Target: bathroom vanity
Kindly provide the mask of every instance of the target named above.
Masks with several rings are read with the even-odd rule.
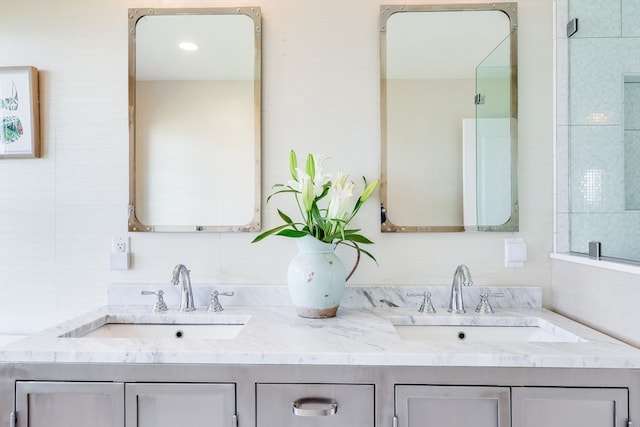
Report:
[[[430,288],[437,313],[417,313],[418,301],[405,295],[419,288],[350,288],[336,318],[319,320],[301,318],[278,297],[271,301],[258,290],[236,288],[235,296],[223,299],[224,312],[207,312],[201,298],[208,290],[194,292],[198,311],[183,313],[175,311],[170,287],[166,290],[169,312],[151,313],[152,300],[143,305],[108,305],[0,349],[0,426],[153,426],[198,425],[256,427],[289,426],[501,426],[627,426],[640,417],[640,351],[566,318],[540,308],[514,289],[505,289],[502,301],[495,299],[495,313],[476,314],[477,291],[467,287],[467,314],[452,315],[440,306],[447,289]],[[126,299],[136,303],[137,288]],[[253,298],[275,304],[255,305]]]

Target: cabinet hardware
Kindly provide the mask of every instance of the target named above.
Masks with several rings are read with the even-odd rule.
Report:
[[[10,412],[9,427],[16,427],[17,417],[17,415],[15,411]]]
[[[566,28],[566,32],[567,38],[569,38],[575,34],[578,30],[578,18],[572,18],[567,24]]]
[[[327,416],[336,415],[338,406],[336,402],[330,399],[322,398],[303,398],[293,402],[293,413],[297,416],[310,417]],[[321,405],[325,407],[318,408]],[[303,408],[306,404],[307,408]]]

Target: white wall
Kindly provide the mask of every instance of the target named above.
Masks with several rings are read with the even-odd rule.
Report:
[[[109,271],[110,237],[127,235],[128,147],[127,98],[127,7],[183,7],[259,5],[263,16],[263,191],[266,195],[272,184],[286,180],[288,150],[323,152],[332,156],[330,165],[358,176],[376,177],[380,174],[379,65],[379,2],[368,0],[159,1],[139,0],[0,0],[0,66],[31,65],[40,68],[43,159],[0,160],[0,333],[30,332],[105,303],[109,283],[165,283],[174,264],[185,263],[192,271],[193,283],[283,284],[288,261],[296,251],[292,240],[273,238],[252,246],[253,234],[130,234],[134,268],[125,272]],[[378,200],[373,200],[362,210],[357,223],[377,243],[373,249],[380,266],[364,261],[352,281],[356,284],[449,284],[456,264],[467,263],[477,284],[543,285],[546,302],[550,299],[552,223],[552,28],[553,0],[520,0],[519,5],[519,147],[520,233],[527,243],[529,260],[524,269],[506,269],[503,265],[503,240],[512,233],[444,234],[380,234]],[[278,224],[275,204],[264,207],[263,223],[266,228]]]
[[[640,277],[638,273],[610,270],[591,265],[583,265],[564,260],[553,259],[552,264],[552,293],[550,308],[562,314],[640,348]]]

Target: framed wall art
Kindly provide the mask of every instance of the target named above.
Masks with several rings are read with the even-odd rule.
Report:
[[[0,67],[0,158],[31,158],[40,156],[38,70],[34,67],[26,66],[24,67]]]

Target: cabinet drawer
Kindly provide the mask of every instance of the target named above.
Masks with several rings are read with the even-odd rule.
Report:
[[[399,427],[411,427],[415,426],[430,427],[456,427],[463,426],[486,427],[510,427],[510,387],[443,386],[411,385],[396,385],[396,415]]]
[[[42,427],[121,427],[124,417],[124,383],[94,382],[71,382],[17,381],[16,386],[16,402],[17,426]]]
[[[596,426],[617,427],[627,426],[629,411],[628,390],[620,388],[556,388],[534,387],[514,387],[512,391],[513,405],[513,427],[534,427],[538,426],[553,427],[574,425],[584,427]]]
[[[292,427],[321,427],[325,426],[338,427],[372,427],[374,423],[374,386],[365,384],[356,385],[350,384],[264,384],[257,384],[257,427],[270,427],[278,425]]]
[[[128,383],[125,388],[126,404],[126,427],[201,426],[232,426],[236,415],[235,384],[183,383]]]

